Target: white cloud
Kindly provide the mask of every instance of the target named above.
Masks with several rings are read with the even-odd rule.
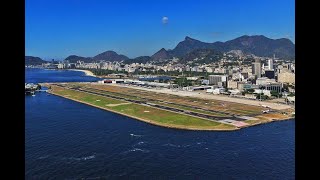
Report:
[[[162,23],[164,24],[167,24],[168,22],[168,17],[164,16],[162,19]]]

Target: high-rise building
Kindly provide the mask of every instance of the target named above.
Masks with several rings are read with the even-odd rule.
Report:
[[[209,75],[209,84],[212,85],[218,85],[218,82],[227,82],[228,78],[228,76],[226,75]]]
[[[292,63],[288,63],[287,65],[287,69],[291,71],[292,67]]]
[[[268,68],[269,70],[273,70],[274,69],[273,66],[273,59],[268,59]]]
[[[254,63],[252,63],[252,74],[256,76],[258,78],[262,77],[261,76],[261,70],[262,72],[261,67],[261,63],[260,59],[256,59]]]

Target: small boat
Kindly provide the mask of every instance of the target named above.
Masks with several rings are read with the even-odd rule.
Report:
[[[32,94],[33,98],[35,95],[36,94]]]

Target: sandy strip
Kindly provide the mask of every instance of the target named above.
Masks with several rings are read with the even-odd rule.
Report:
[[[74,69],[69,69],[67,70],[76,71],[80,71],[85,73],[87,77],[88,76],[91,76],[96,77],[92,72],[88,70]]]

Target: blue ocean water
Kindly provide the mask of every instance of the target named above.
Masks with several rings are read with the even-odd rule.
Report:
[[[163,128],[145,123],[123,116],[98,109],[79,103],[39,91],[35,96],[25,96],[26,113],[25,124],[25,175],[26,179],[143,179],[282,179],[295,179],[295,121],[291,120],[266,124],[231,132],[210,132],[179,130]],[[26,81],[30,82],[95,81],[93,77],[86,76],[81,72],[26,69]]]
[[[86,76],[84,72],[79,71],[65,70],[43,69],[33,68],[27,68],[25,74],[25,82],[30,83],[50,82],[91,82],[99,80],[100,78],[95,77],[91,76]]]

